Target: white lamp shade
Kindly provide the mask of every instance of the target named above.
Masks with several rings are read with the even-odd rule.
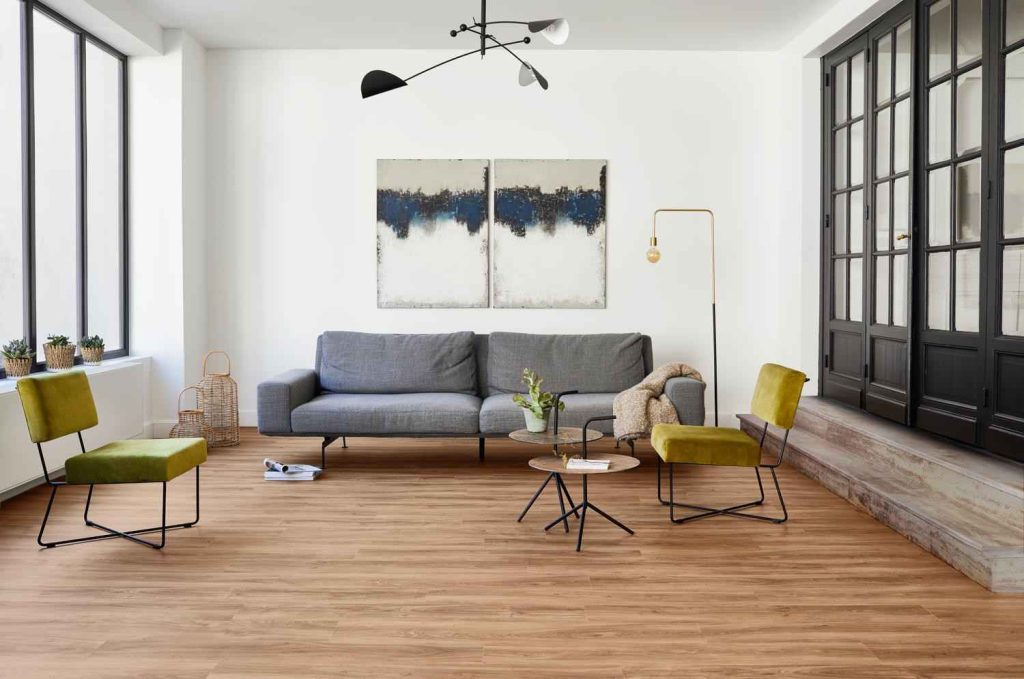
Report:
[[[562,45],[567,41],[570,32],[568,20],[561,18],[555,20],[540,32],[554,45]]]
[[[537,80],[533,70],[529,65],[524,63],[521,66],[518,79],[521,86],[528,86]]]

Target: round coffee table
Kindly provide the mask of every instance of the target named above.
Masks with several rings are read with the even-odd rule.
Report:
[[[529,461],[530,467],[549,473],[516,521],[522,520],[551,480],[555,480],[559,502],[562,514],[544,528],[548,530],[561,522],[568,533],[568,519],[571,514],[580,520],[576,551],[581,551],[586,515],[589,508],[630,534],[635,532],[588,500],[588,476],[595,474],[607,474],[629,470],[639,465],[639,459],[623,455],[598,453],[586,455],[589,460],[609,460],[608,470],[581,470],[567,469],[561,458],[557,454],[558,445],[584,443],[584,430],[577,428],[562,428],[556,433],[549,432],[537,433],[520,430],[508,434],[513,440],[540,445],[552,445],[555,454],[535,457]],[[563,473],[582,476],[583,502],[575,504],[562,477]],[[587,443],[604,437],[600,432],[588,429],[585,438]],[[565,499],[571,508],[566,512]]]

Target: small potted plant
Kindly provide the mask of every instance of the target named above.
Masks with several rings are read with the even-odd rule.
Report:
[[[89,365],[101,365],[105,348],[105,341],[98,335],[82,337],[79,344],[84,364]]]
[[[28,343],[25,339],[15,339],[2,347],[3,363],[7,377],[12,378],[19,378],[28,375],[31,370],[35,353],[30,351]]]
[[[527,368],[523,370],[522,381],[528,386],[528,397],[518,393],[513,395],[513,401],[524,410],[524,415],[528,431],[538,433],[546,431],[550,412],[555,404],[555,396],[551,393],[540,390],[543,380],[532,370]],[[565,404],[559,400],[558,405],[559,411],[564,410]]]
[[[49,371],[63,371],[70,370],[74,365],[75,345],[71,343],[69,337],[62,335],[48,335],[47,342],[43,345],[47,368]]]

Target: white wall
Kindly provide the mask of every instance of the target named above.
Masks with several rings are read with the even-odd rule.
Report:
[[[312,366],[316,334],[328,329],[404,332],[519,330],[537,332],[641,331],[653,335],[657,361],[682,360],[711,373],[708,237],[700,217],[667,216],[659,223],[663,260],[656,268],[644,261],[652,211],[659,207],[712,207],[718,216],[719,343],[722,413],[746,412],[758,365],[770,359],[796,363],[796,352],[780,343],[782,311],[790,302],[779,298],[780,280],[797,276],[800,269],[778,256],[795,225],[780,215],[779,162],[786,150],[778,142],[782,100],[777,56],[749,53],[544,51],[534,60],[553,85],[548,92],[516,85],[516,64],[500,54],[458,62],[413,81],[409,88],[361,101],[357,83],[371,67],[409,74],[443,58],[447,52],[383,51],[210,51],[207,55],[207,125],[208,331],[211,344],[232,353],[244,423],[253,423],[256,384],[262,379],[290,367]],[[608,160],[608,293],[606,310],[378,310],[375,289],[375,161],[379,158],[604,158]]]

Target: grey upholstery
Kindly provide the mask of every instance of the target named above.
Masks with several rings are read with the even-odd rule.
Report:
[[[257,388],[257,415],[259,431],[265,433],[287,433],[291,431],[291,411],[314,398],[317,390],[317,376],[315,371],[306,369],[295,369],[286,372],[260,383]]]
[[[487,434],[505,434],[525,427],[523,410],[513,402],[511,394],[496,394],[484,399],[480,412],[480,432]],[[559,415],[559,426],[581,427],[589,418],[611,415],[615,393],[588,393],[567,395],[563,397],[566,407]],[[595,429],[606,434],[612,434],[612,420],[592,424]]]
[[[638,333],[624,334],[553,335],[498,332],[490,334],[488,365],[488,395],[523,392],[522,373],[524,368],[533,369],[544,378],[543,389],[556,392],[576,389],[582,393],[601,393],[620,392],[640,382],[645,377],[642,336]]]
[[[379,334],[352,332],[324,332],[318,340],[316,367],[322,389],[338,393],[393,393],[455,392],[474,395],[478,392],[473,332],[461,332],[446,334]]]
[[[292,432],[307,434],[473,434],[478,433],[480,400],[477,396],[451,393],[418,393],[414,394],[323,394],[296,408],[291,414]]]
[[[706,386],[703,382],[688,377],[677,377],[667,380],[665,387],[665,393],[674,405],[681,424],[688,425],[703,426],[705,418],[704,398]]]

